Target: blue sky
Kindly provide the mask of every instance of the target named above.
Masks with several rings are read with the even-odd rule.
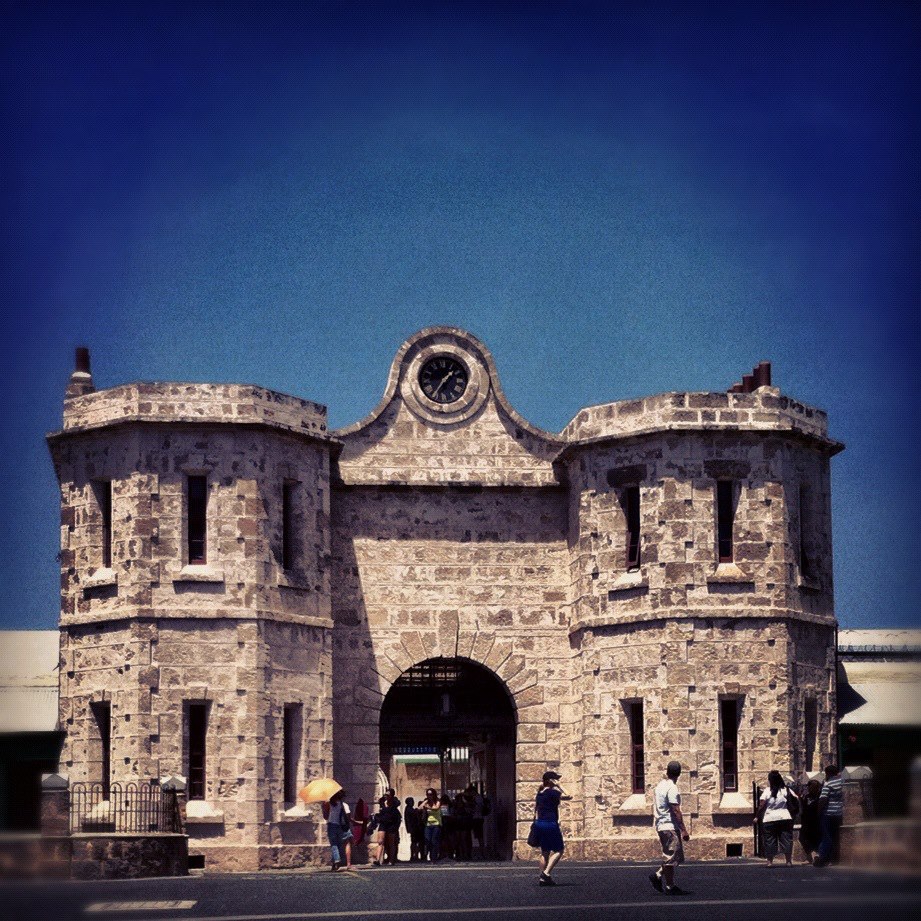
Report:
[[[405,338],[426,325],[451,324],[467,328],[489,345],[510,402],[531,422],[556,432],[584,405],[671,390],[721,390],[766,358],[782,391],[829,411],[831,434],[849,447],[833,461],[836,606],[843,627],[920,625],[917,462],[921,236],[921,9],[910,3],[818,4],[260,4],[4,3],[0,69],[2,133],[2,383],[9,415],[1,431],[0,627],[54,627],[57,618],[57,493],[43,434],[57,427],[75,344],[90,345],[97,387],[139,379],[253,382],[325,403],[334,427],[357,420],[378,403],[393,354]]]

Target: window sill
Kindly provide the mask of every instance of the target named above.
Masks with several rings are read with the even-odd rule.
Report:
[[[213,807],[207,801],[201,800],[189,800],[186,806],[186,824],[224,824],[224,812]]]
[[[625,591],[639,588],[648,587],[648,579],[642,568],[621,573],[613,582],[609,590],[611,592]]]
[[[115,586],[117,586],[117,574],[113,568],[100,568],[90,575],[83,581],[82,586],[83,590]]]
[[[643,570],[639,569],[622,573],[615,579],[608,590],[607,597],[609,601],[625,600],[643,595],[649,591],[648,578]]]
[[[727,562],[723,563],[719,563],[707,579],[707,584],[753,584],[753,579],[741,569],[734,562]]]
[[[178,575],[174,577],[173,582],[212,583],[221,583],[225,582],[223,570],[217,567],[206,564],[190,564],[183,567],[180,571]]]
[[[284,807],[279,809],[278,822],[290,822],[309,821],[314,819],[314,812],[302,803],[290,804],[292,803],[285,803]]]
[[[728,792],[723,794],[718,804],[713,810],[713,814],[726,815],[745,815],[752,816],[754,813],[754,808],[751,802],[742,794],[738,792]]]
[[[645,795],[640,793],[634,793],[627,798],[614,813],[614,817],[615,821],[620,818],[651,818],[652,814],[651,808]]]

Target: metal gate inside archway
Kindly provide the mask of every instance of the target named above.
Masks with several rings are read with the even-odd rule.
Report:
[[[471,858],[511,859],[515,825],[515,709],[506,687],[489,669],[469,660],[457,658],[434,658],[411,667],[392,685],[383,703],[380,718],[380,767],[404,805],[410,796],[417,804],[431,786],[453,802],[461,797],[453,811],[449,805],[444,834],[448,852],[460,859]],[[461,796],[472,786],[479,795],[479,807],[484,812],[481,837],[477,837],[480,826],[469,805],[471,797]],[[469,819],[474,819],[471,837]]]

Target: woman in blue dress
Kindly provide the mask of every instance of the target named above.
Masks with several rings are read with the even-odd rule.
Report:
[[[541,787],[538,791],[535,804],[535,817],[532,829],[533,836],[536,840],[535,845],[541,850],[539,886],[554,886],[555,882],[552,877],[552,871],[562,857],[564,845],[559,823],[559,804],[561,800],[569,800],[573,798],[565,792],[558,782],[562,776],[552,770],[543,774]]]

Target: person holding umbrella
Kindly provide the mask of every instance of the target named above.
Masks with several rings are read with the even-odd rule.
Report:
[[[345,792],[339,783],[330,778],[319,778],[312,781],[299,792],[298,796],[307,804],[322,802],[322,811],[327,823],[327,833],[332,852],[332,871],[338,871],[342,865],[341,858],[344,850],[346,861],[346,869],[351,869],[352,845],[353,836],[349,806],[344,800]]]
[[[327,825],[327,835],[331,847],[332,861],[332,868],[334,872],[341,870],[343,851],[345,858],[345,869],[349,871],[352,867],[352,845],[353,835],[351,825],[351,811],[344,798],[345,790],[339,790],[328,802]]]

